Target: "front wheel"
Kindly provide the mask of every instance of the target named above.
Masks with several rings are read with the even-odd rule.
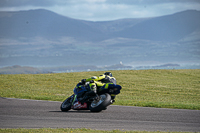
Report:
[[[66,112],[71,109],[71,104],[72,106],[71,99],[74,97],[72,96],[68,98],[64,101],[63,102],[60,107],[61,111]]]
[[[94,100],[91,104],[89,108],[91,112],[99,112],[103,110],[109,105],[110,105],[111,97],[109,94],[105,93],[106,94],[103,94],[99,96],[99,100],[98,101]]]

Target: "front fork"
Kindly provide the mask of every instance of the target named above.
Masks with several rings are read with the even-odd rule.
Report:
[[[71,97],[71,100],[70,101],[72,105],[73,105],[76,100],[77,96],[78,95],[73,94]]]

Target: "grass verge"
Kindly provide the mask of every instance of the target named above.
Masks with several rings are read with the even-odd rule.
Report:
[[[171,108],[184,109],[189,109],[200,110],[200,69],[192,70],[188,69],[186,70],[129,70],[111,71],[116,78],[118,84],[122,85],[122,90],[116,99],[115,105],[137,106],[146,107]],[[5,75],[0,75],[0,96],[3,97],[19,98],[30,99],[45,100],[58,101],[62,101],[73,93],[73,89],[77,82],[84,78],[87,78],[91,76],[99,75],[105,72],[98,71],[96,72],[80,72],[70,73],[48,74],[27,74]]]

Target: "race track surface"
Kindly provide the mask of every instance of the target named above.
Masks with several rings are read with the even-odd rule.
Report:
[[[200,110],[190,110],[172,109],[150,108],[135,107],[125,106],[109,106],[108,109],[99,113],[92,113],[88,110],[82,111],[77,111],[71,110],[68,112],[60,112],[60,106],[61,102],[55,102],[31,100],[14,99],[0,98],[0,128],[88,128],[102,130],[111,130],[115,129],[126,130],[130,130],[165,131],[194,131],[192,132],[200,131]]]

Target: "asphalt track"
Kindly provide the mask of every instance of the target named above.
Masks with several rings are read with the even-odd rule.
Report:
[[[54,102],[34,100],[13,99],[5,98],[0,98],[0,128],[88,128],[102,130],[111,130],[115,129],[126,130],[138,130],[145,131],[143,130],[152,131],[185,131],[200,132],[200,111],[198,110],[167,109],[155,108],[132,107],[128,106],[109,106],[108,109],[99,113],[93,113],[87,110],[81,111],[77,111],[71,110],[68,112],[60,112],[60,106],[61,102]]]

